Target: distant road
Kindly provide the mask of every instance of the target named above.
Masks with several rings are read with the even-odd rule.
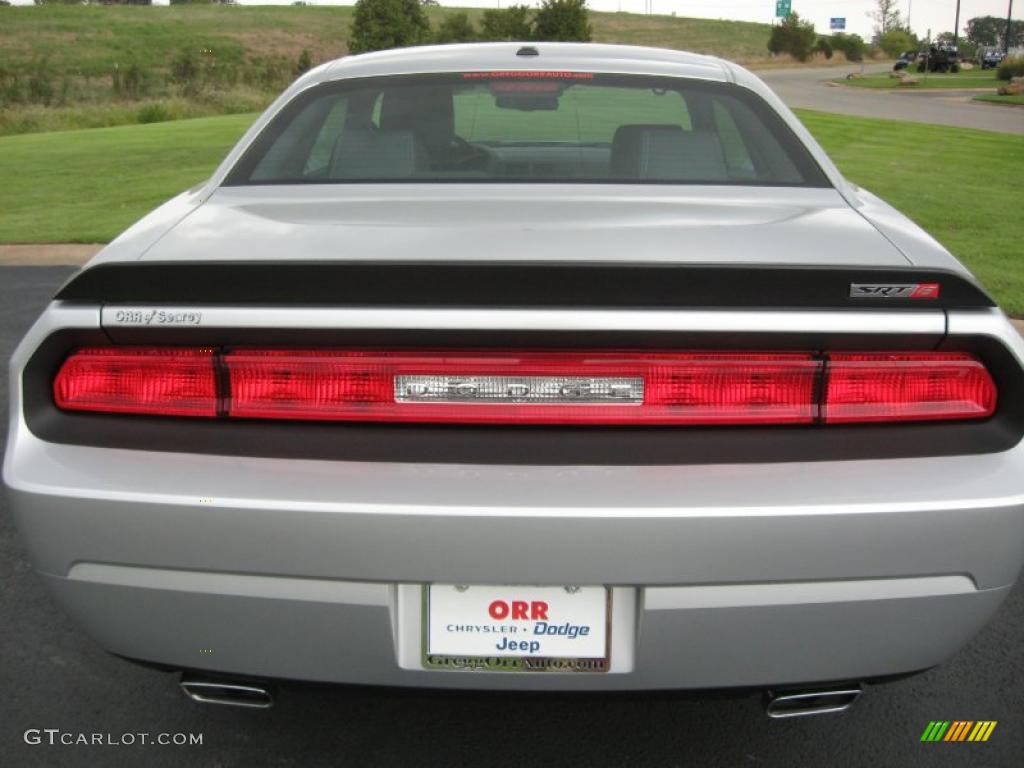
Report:
[[[859,64],[843,67],[782,69],[763,70],[757,73],[791,108],[803,108],[856,116],[873,117],[970,128],[1024,135],[1024,109],[973,102],[965,94],[934,92],[892,92],[841,86],[826,85],[829,80],[844,77],[848,72],[859,71]],[[887,72],[891,65],[865,65],[865,73]]]

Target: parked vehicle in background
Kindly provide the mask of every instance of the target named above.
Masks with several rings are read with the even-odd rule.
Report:
[[[908,68],[910,64],[917,60],[920,52],[914,51],[903,52],[893,65],[893,71],[900,71]]]
[[[10,431],[2,476],[34,567],[68,611],[106,650],[183,671],[182,688],[196,700],[266,706],[272,678],[439,688],[602,691],[741,687],[770,690],[768,714],[790,716],[845,709],[869,681],[930,668],[957,651],[991,618],[1018,578],[1024,552],[1024,341],[963,265],[910,219],[844,178],[800,121],[755,74],[720,59],[675,51],[602,45],[493,43],[394,50],[330,61],[302,76],[257,120],[208,181],[170,201],[118,238],[61,288],[12,356]]]
[[[956,73],[960,71],[960,55],[958,49],[954,46],[946,44],[931,44],[927,50],[918,55],[917,71],[921,73],[927,72],[934,73]]]
[[[984,52],[981,56],[981,65],[982,69],[993,69],[998,67],[1005,57],[1005,54],[1001,51],[997,49],[992,49]]]

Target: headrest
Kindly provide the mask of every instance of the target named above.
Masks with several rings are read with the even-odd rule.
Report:
[[[436,154],[449,148],[455,134],[454,108],[451,90],[446,87],[403,87],[384,91],[381,104],[380,128],[385,131],[413,131],[420,139],[431,153]]]
[[[422,144],[411,131],[347,130],[342,133],[335,145],[331,158],[330,177],[334,179],[398,179],[412,176],[427,165]]]
[[[612,175],[618,178],[652,179],[719,182],[729,181],[729,177],[718,136],[712,132],[700,131],[684,131],[679,125],[663,124],[632,124],[620,126],[615,132],[612,143],[610,162]]]

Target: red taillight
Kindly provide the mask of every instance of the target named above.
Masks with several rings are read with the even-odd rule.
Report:
[[[831,423],[962,419],[988,417],[994,412],[996,403],[996,387],[987,370],[976,358],[963,353],[854,353],[829,355],[827,387],[824,408],[824,421]]]
[[[834,423],[985,418],[995,412],[996,390],[991,377],[979,360],[965,353],[847,353],[824,355],[805,353],[636,351],[334,350],[242,349],[221,352],[205,348],[89,348],[76,351],[65,361],[54,383],[55,402],[61,409],[163,415],[302,420],[486,424],[633,424],[694,425]]]
[[[702,424],[811,423],[815,414],[813,389],[821,364],[809,354],[626,352],[433,352],[240,350],[224,355],[230,383],[229,414],[236,417],[405,422],[589,424]]]
[[[58,407],[68,410],[213,417],[217,415],[217,391],[214,366],[214,350],[207,348],[88,348],[78,350],[65,361],[54,382],[54,398]]]

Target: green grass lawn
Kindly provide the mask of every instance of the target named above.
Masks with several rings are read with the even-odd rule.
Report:
[[[1019,136],[908,123],[857,118],[803,111],[800,116],[849,178],[876,193],[916,220],[970,266],[1009,312],[1024,316],[1024,264],[1021,252],[1019,179],[1024,175],[1024,142]],[[100,242],[108,240],[161,201],[205,178],[254,118],[251,114],[144,125],[0,137],[0,242]]]
[[[956,89],[970,89],[997,88],[1001,83],[996,77],[995,70],[982,70],[978,69],[964,70],[956,74],[950,73],[919,73],[912,66],[908,73],[921,83],[917,86],[900,86],[897,79],[890,77],[888,73],[866,76],[862,78],[849,80],[839,78],[835,82],[856,87],[876,89],[900,89],[905,90],[927,88]]]
[[[256,116],[248,114],[140,125],[0,137],[0,222],[0,242],[106,242],[146,211],[207,177]]]
[[[1024,105],[1024,94],[1012,95],[986,94],[975,96],[973,100],[977,101],[1001,104],[1020,105]]]

